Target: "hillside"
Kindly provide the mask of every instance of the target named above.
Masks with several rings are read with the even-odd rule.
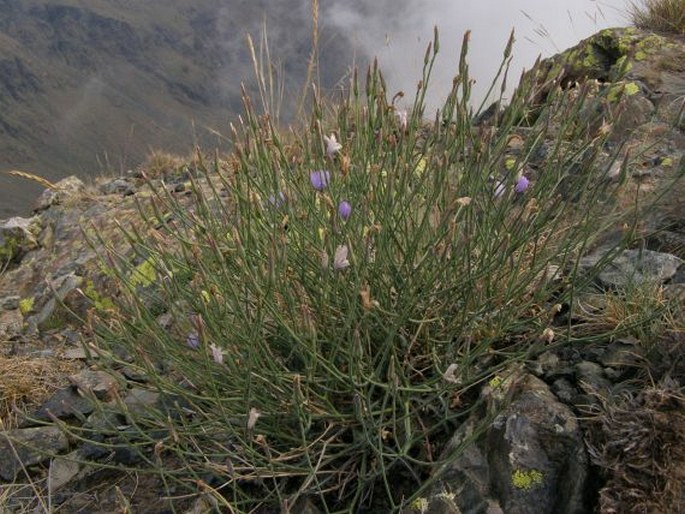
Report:
[[[265,1],[171,0],[165,2],[118,0],[0,0],[0,169],[23,169],[53,180],[75,173],[81,176],[124,171],[140,162],[152,147],[186,153],[196,140],[210,147],[226,143],[212,131],[227,134],[228,121],[240,110],[240,82],[252,83],[253,71],[245,35],[249,33],[258,38],[264,23],[269,27],[269,39],[287,91],[300,90],[310,52],[311,30],[307,4],[292,0],[270,4]],[[40,190],[33,185],[3,177],[0,192],[0,218],[27,211]],[[348,62],[332,53],[323,59],[322,84],[331,86],[344,75]],[[340,35],[327,33],[322,39],[322,56],[335,46],[337,52],[348,44]]]

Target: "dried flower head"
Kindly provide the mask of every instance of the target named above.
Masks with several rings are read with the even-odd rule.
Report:
[[[338,142],[335,134],[331,133],[330,137],[324,135],[323,137],[326,147],[326,154],[329,158],[333,158],[335,154],[339,152],[342,148],[342,145]]]
[[[347,268],[350,264],[348,260],[348,253],[349,251],[347,245],[341,245],[337,247],[335,253],[333,266],[335,270],[343,270]]]
[[[255,427],[256,423],[261,416],[262,415],[256,408],[252,407],[250,410],[248,415],[247,428],[248,431],[252,431]]]
[[[218,364],[223,364],[224,361],[223,350],[215,344],[213,342],[210,346],[211,351],[213,360]]]

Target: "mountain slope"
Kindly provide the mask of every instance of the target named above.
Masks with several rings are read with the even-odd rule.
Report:
[[[264,23],[269,29],[269,38],[276,62],[281,61],[286,92],[300,89],[304,80],[310,49],[310,16],[307,4],[296,0],[278,2],[235,0],[165,0],[0,0],[0,169],[24,169],[53,180],[74,173],[84,175],[124,170],[138,163],[152,147],[187,153],[195,140],[211,148],[223,142],[214,131],[226,134],[228,122],[241,109],[240,82],[252,83],[252,65],[245,41],[247,32],[258,38]],[[0,217],[26,210],[39,190],[33,186],[2,175],[0,179]],[[331,85],[346,72],[348,52],[332,53],[349,45],[341,35],[331,34],[323,38],[322,54],[330,53],[322,73],[323,84]]]

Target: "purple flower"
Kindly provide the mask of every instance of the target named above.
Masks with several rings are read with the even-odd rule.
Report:
[[[200,343],[199,338],[197,333],[193,332],[192,332],[187,335],[186,343],[189,347],[193,349],[197,349],[199,347]]]
[[[351,204],[347,201],[341,201],[338,208],[338,213],[341,219],[346,220],[349,218],[352,212],[352,208]]]
[[[268,204],[275,207],[275,208],[279,208],[285,204],[286,200],[285,194],[280,191],[274,195],[270,195],[268,199]]]
[[[330,178],[330,172],[326,170],[321,170],[317,171],[310,172],[310,180],[312,185],[314,189],[318,191],[322,191],[329,186]]]
[[[529,186],[529,181],[526,177],[522,175],[517,181],[514,189],[516,193],[522,193],[526,191],[526,190]]]

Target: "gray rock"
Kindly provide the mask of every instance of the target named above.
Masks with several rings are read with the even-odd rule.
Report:
[[[632,131],[650,121],[655,111],[655,106],[651,101],[641,94],[635,94],[637,95],[624,97],[620,102],[620,108],[622,111],[615,122],[614,131],[614,137],[618,139],[627,135]]]
[[[61,180],[55,184],[58,189],[45,189],[38,199],[33,211],[40,211],[45,210],[54,205],[63,204],[68,200],[79,196],[85,189],[85,183],[75,176],[71,176]]]
[[[12,310],[8,311],[0,311],[0,342],[9,341],[18,337],[23,331],[23,316],[19,310]]]
[[[106,401],[112,400],[118,392],[118,380],[112,375],[104,371],[88,370],[84,370],[69,377],[70,382],[75,385],[84,396],[93,395],[99,400]]]
[[[478,435],[485,417],[483,412],[474,412],[466,423],[459,428],[443,454],[443,460],[457,449],[457,458],[440,471],[437,482],[426,496],[426,512],[477,514],[502,512],[539,514],[575,513],[584,511],[583,495],[587,477],[588,461],[580,428],[572,411],[555,397],[545,383],[529,374],[505,381],[501,388],[506,388],[507,393],[500,396],[494,394],[487,398],[486,413],[503,407],[501,412],[482,434]],[[507,404],[505,398],[511,394],[511,402]]]
[[[124,196],[128,196],[136,193],[137,189],[136,189],[135,185],[128,180],[124,178],[119,178],[112,181],[102,184],[99,189],[104,194],[109,195],[118,194]]]
[[[600,282],[606,286],[620,288],[635,284],[654,282],[663,283],[673,277],[684,261],[674,255],[647,250],[624,250],[611,261],[599,275]],[[596,265],[605,255],[605,251],[601,251],[581,259],[581,266],[587,270]]]
[[[0,308],[6,310],[15,310],[19,308],[21,297],[13,295],[14,296],[8,296],[0,299]]]
[[[627,368],[634,368],[644,361],[645,348],[638,340],[624,339],[611,342],[599,359],[603,366],[624,370]]]
[[[128,408],[128,413],[137,416],[144,415],[148,410],[156,405],[160,398],[160,393],[141,388],[132,388],[124,401],[124,405]]]
[[[588,361],[582,361],[575,365],[576,375],[576,380],[580,388],[592,399],[598,394],[606,397],[609,394],[611,387],[610,381],[606,379],[602,366],[596,363]],[[589,403],[595,403],[594,400]]]
[[[14,262],[19,261],[24,254],[37,246],[36,240],[31,231],[31,226],[34,222],[33,218],[26,218],[14,217],[0,224],[0,266],[4,266],[8,262]]]
[[[50,464],[48,476],[49,476],[48,487],[49,493],[53,494],[57,492],[72,481],[78,475],[83,465],[76,460],[80,457],[78,450],[77,450],[63,457],[59,456],[52,460]]]
[[[31,418],[40,421],[49,421],[54,418],[63,419],[67,419],[72,417],[83,418],[94,410],[93,402],[89,399],[79,394],[76,388],[70,386],[62,389],[53,394],[39,409],[32,414]]]
[[[47,426],[45,427],[29,428],[14,430],[7,432],[0,432],[0,477],[9,482],[14,481],[23,468],[44,462],[53,456],[67,449],[69,444],[67,437],[58,427]]]

